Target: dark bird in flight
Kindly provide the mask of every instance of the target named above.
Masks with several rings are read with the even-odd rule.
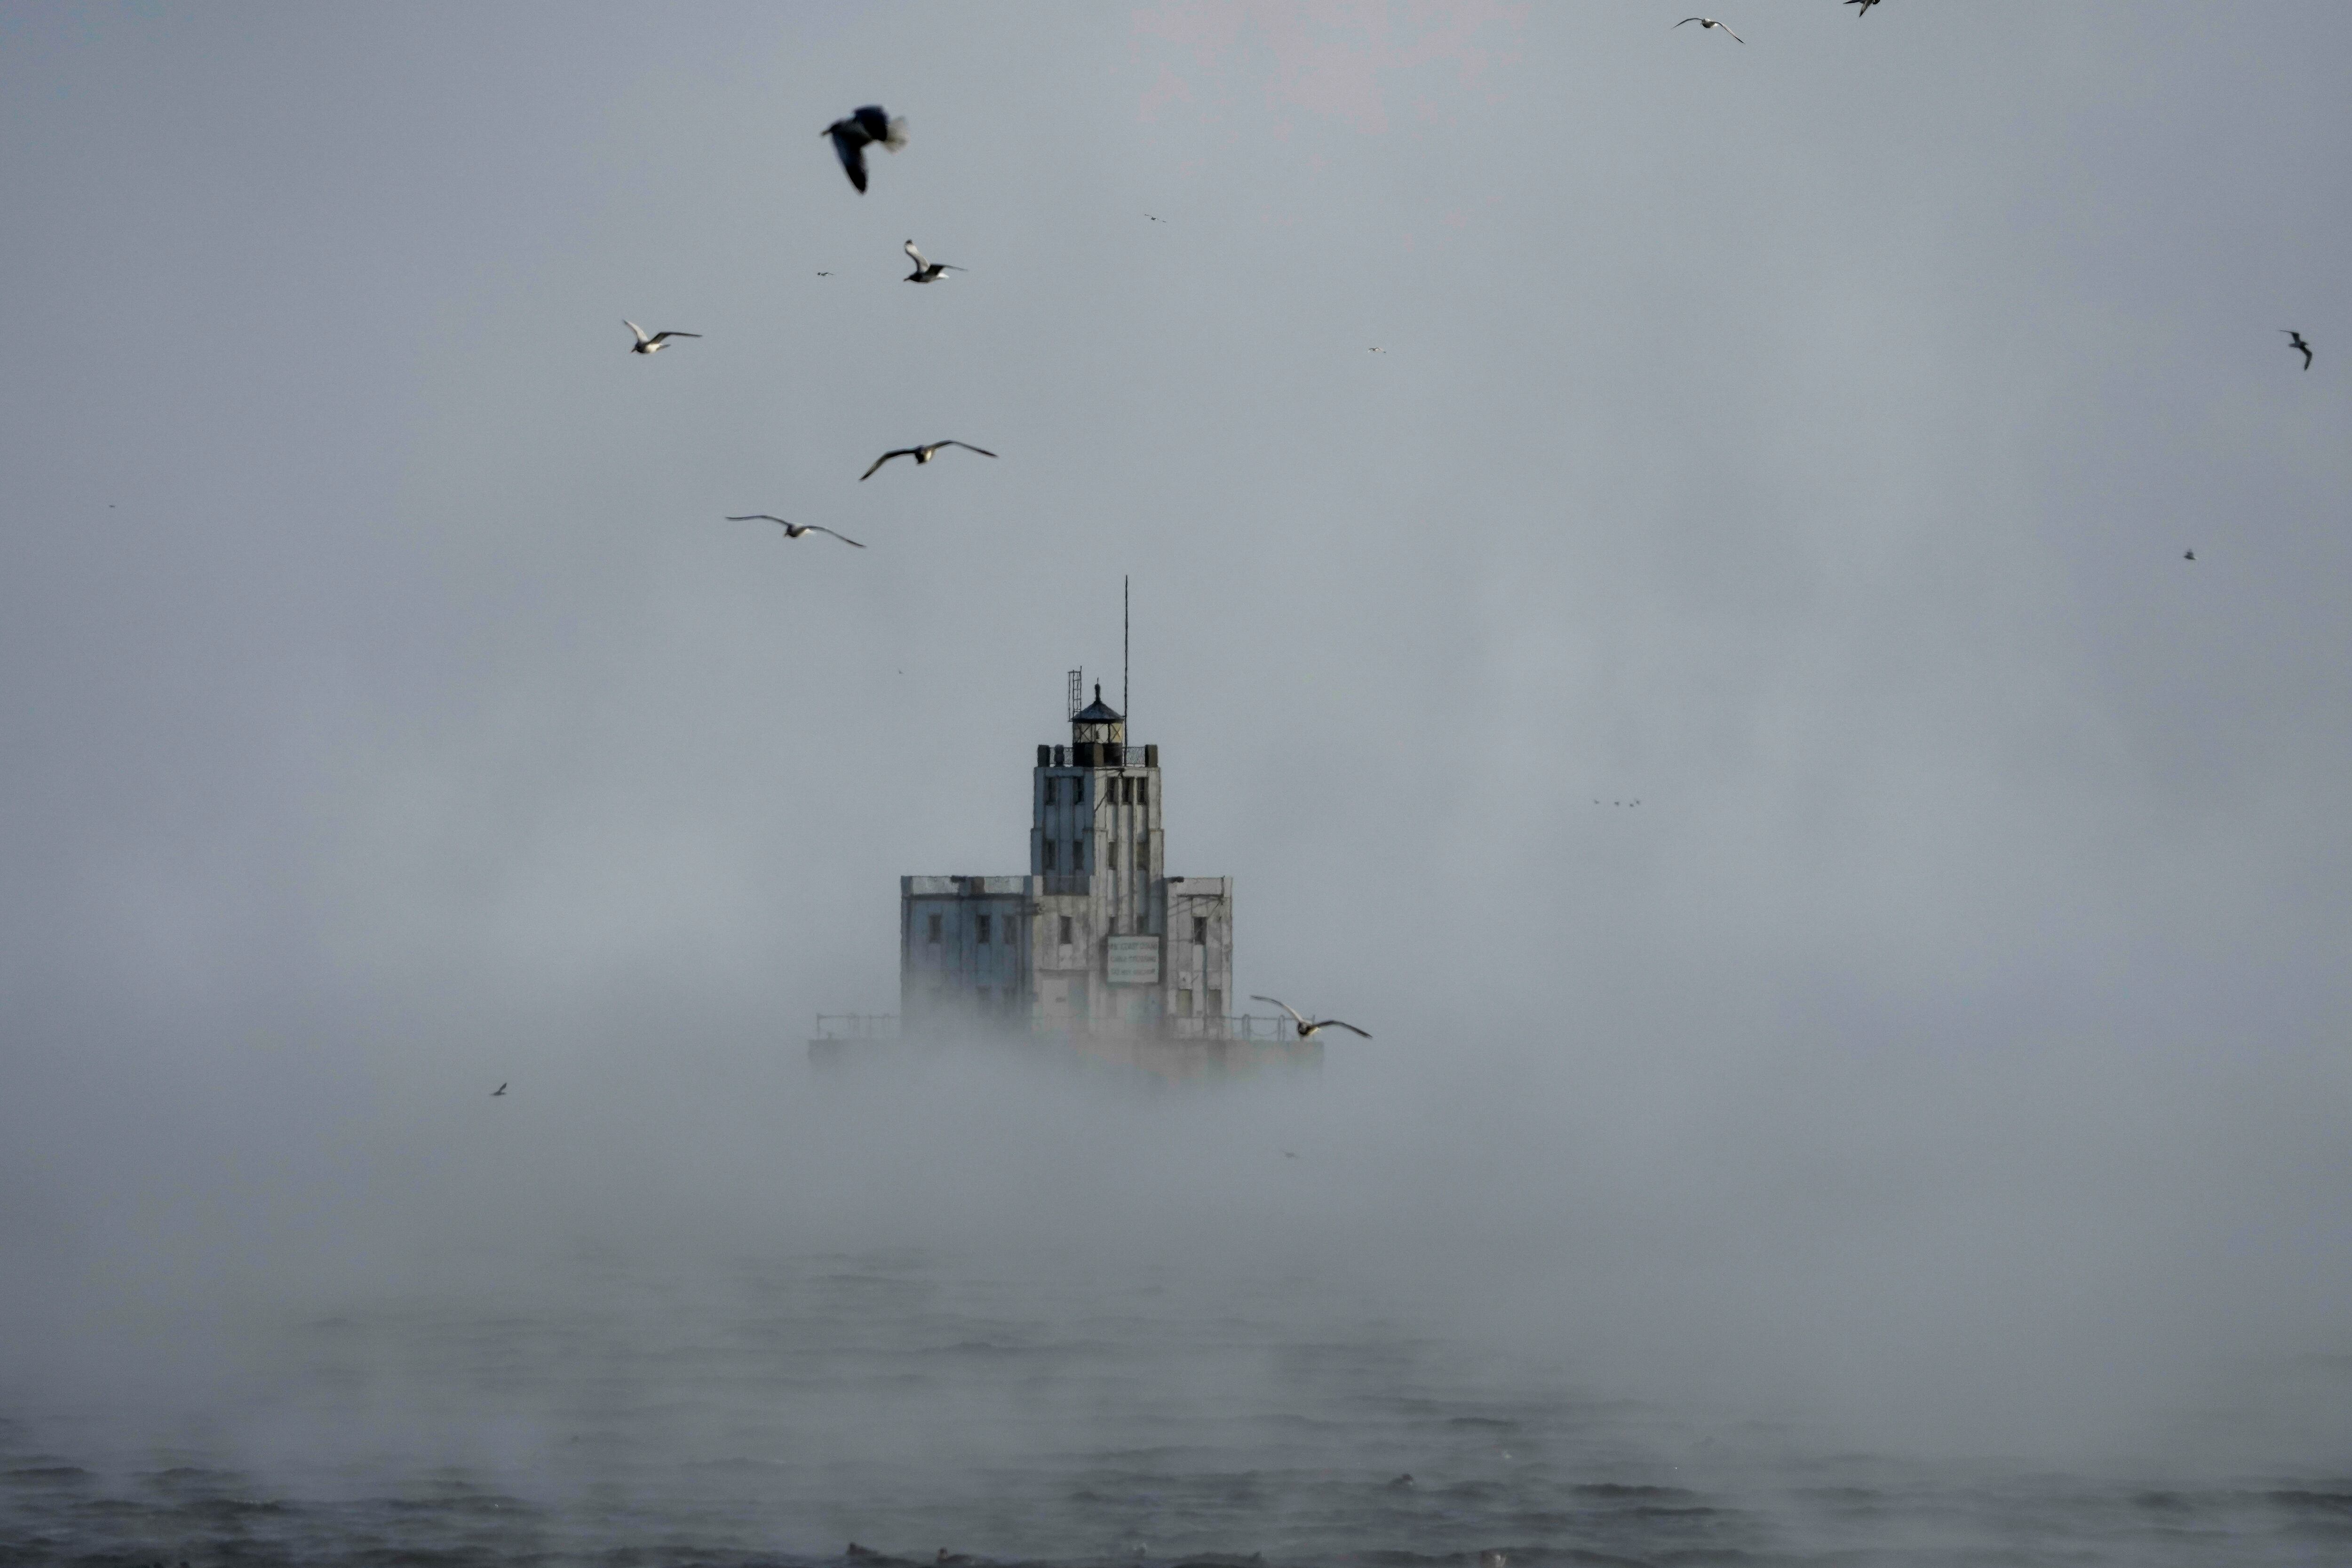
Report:
[[[702,334],[675,331],[665,331],[648,335],[637,323],[625,320],[625,325],[628,326],[637,339],[629,352],[640,354],[652,354],[668,344],[669,340],[683,338],[699,338]]]
[[[2183,559],[2191,562],[2195,562],[2196,558],[2192,548],[2184,552]]]
[[[928,464],[945,447],[956,446],[992,458],[998,454],[952,439],[940,441],[915,447],[891,450],[885,453],[861,477],[861,482],[869,478],[887,462],[899,457],[913,457],[919,465]]]
[[[815,275],[821,277],[827,277],[832,276],[831,271],[822,270],[818,270]]]
[[[506,1096],[509,1085],[503,1081],[492,1093],[491,1098]]]
[[[1711,18],[1694,16],[1687,17],[1674,25],[1675,28],[1692,21],[1696,21],[1702,26],[1703,31],[1708,29],[1720,29],[1738,41],[1744,43],[1744,39],[1731,30],[1726,24]]]
[[[1880,0],[1844,0],[1847,4],[1858,5],[1860,8],[1857,13],[1858,17],[1867,15],[1868,10],[1874,5],[1880,3]]]
[[[1147,217],[1148,220],[1155,222],[1164,222],[1165,220],[1153,215],[1146,213],[1142,215]]]
[[[1281,1152],[1284,1158],[1290,1159],[1295,1159],[1298,1158],[1297,1154],[1294,1152],[1286,1150]]]
[[[1303,1016],[1286,1004],[1270,996],[1254,994],[1251,1000],[1265,1002],[1282,1008],[1295,1022],[1298,1037],[1308,1038],[1326,1027],[1340,1027],[1368,1039],[1372,1037],[1369,1033],[1353,1025],[1335,1019],[1310,1020]]]
[[[811,532],[824,532],[854,547],[866,548],[863,544],[822,525],[809,525],[796,524],[771,514],[746,514],[728,517],[727,521],[768,521],[779,524],[784,531],[785,538],[795,540]]]
[[[2307,372],[2311,367],[2313,357],[2313,350],[2298,331],[2291,329],[2279,329],[2291,336],[2290,351],[2299,351],[2303,353],[2305,363],[2304,367]]]
[[[864,150],[869,143],[879,143],[894,153],[907,143],[906,121],[902,118],[891,119],[880,106],[864,106],[828,126],[824,133],[831,138],[849,181],[861,195],[868,188]]]
[[[911,238],[903,247],[917,268],[903,280],[917,283],[928,283],[939,279],[945,271],[965,269],[950,264],[929,262],[925,259]]]

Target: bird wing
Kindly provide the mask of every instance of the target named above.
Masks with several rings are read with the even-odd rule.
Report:
[[[1281,1008],[1299,1024],[1304,1025],[1308,1022],[1292,1007],[1278,999],[1265,995],[1253,994],[1251,1000],[1268,1003]]]
[[[1694,17],[1686,17],[1673,26],[1676,28],[1692,21],[1700,21],[1704,25],[1706,18],[1692,16]]]
[[[853,141],[849,135],[836,129],[832,135],[838,156],[846,174],[853,185],[860,194],[864,194],[868,186],[861,142]]]
[[[1320,1020],[1318,1026],[1322,1027],[1340,1027],[1368,1039],[1372,1037],[1369,1033],[1351,1024],[1334,1019]]]
[[[1718,22],[1715,25],[1737,41],[1744,43],[1744,38],[1735,33],[1727,26]]]
[[[637,342],[641,344],[650,341],[644,330],[633,321],[625,320],[625,325],[630,328]]]
[[[928,267],[928,264],[914,241],[910,239],[905,242],[904,249],[919,268]]]
[[[743,514],[728,516],[726,521],[771,521],[788,527],[792,526],[787,521],[771,514]]]
[[[936,444],[933,449],[936,450],[938,447],[955,446],[985,456],[995,458],[997,454],[958,440],[944,440]]]
[[[868,479],[887,462],[898,457],[914,456],[916,449],[895,449],[885,453],[861,476],[861,483],[865,479]]]
[[[847,544],[859,548],[866,548],[863,544],[822,525],[806,525],[811,530],[827,533]]]
[[[890,129],[888,118],[885,110],[879,105],[867,105],[855,110],[851,117],[870,141],[883,141],[888,136]]]
[[[699,338],[702,334],[686,331],[665,331],[655,335],[649,342],[656,343],[660,343],[673,338]]]

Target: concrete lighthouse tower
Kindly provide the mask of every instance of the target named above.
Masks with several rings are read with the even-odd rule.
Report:
[[[1160,748],[1129,745],[1125,717],[1103,701],[1098,685],[1092,702],[1070,714],[1070,741],[1036,746],[1027,877],[909,877],[902,879],[901,1019],[908,1037],[944,1036],[976,1023],[1081,1045],[1095,1052],[1140,1060],[1157,1046],[1248,1038],[1252,1023],[1232,1018],[1232,882],[1228,878],[1179,878],[1165,874]]]

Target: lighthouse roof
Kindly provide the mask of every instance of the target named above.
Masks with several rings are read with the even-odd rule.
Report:
[[[1095,700],[1072,717],[1072,723],[1115,723],[1123,721],[1123,716],[1107,705],[1101,699],[1099,683],[1095,688]]]

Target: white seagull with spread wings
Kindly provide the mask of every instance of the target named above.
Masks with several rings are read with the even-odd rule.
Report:
[[[914,447],[887,451],[861,477],[861,482],[869,478],[887,462],[899,457],[913,457],[919,465],[928,464],[945,447],[956,446],[992,458],[998,454],[957,440],[946,439]]]
[[[1270,996],[1253,994],[1252,1000],[1268,1003],[1281,1008],[1295,1020],[1297,1036],[1301,1038],[1310,1038],[1325,1027],[1340,1027],[1368,1039],[1372,1037],[1369,1033],[1351,1024],[1335,1019],[1308,1020],[1286,1003]]]
[[[651,334],[646,333],[643,328],[625,319],[625,323],[635,334],[636,341],[630,350],[633,353],[650,354],[667,345],[670,339],[698,338],[703,334],[676,331],[666,331]]]
[[[958,266],[927,261],[911,238],[905,243],[904,249],[915,264],[916,270],[903,280],[917,283],[927,283],[940,279],[944,271],[965,269]]]
[[[862,543],[821,525],[797,524],[772,514],[729,515],[727,521],[767,521],[779,524],[783,530],[785,538],[795,540],[811,532],[824,532],[853,547],[865,548]]]
[[[1744,39],[1731,30],[1726,24],[1711,18],[1696,16],[1693,16],[1674,25],[1675,28],[1692,21],[1697,21],[1704,30],[1710,29],[1720,29],[1738,41],[1744,43]]]

